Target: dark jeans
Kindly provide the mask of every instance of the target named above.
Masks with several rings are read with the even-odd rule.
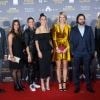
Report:
[[[83,71],[86,77],[86,81],[87,85],[90,85],[91,84],[90,79],[90,68],[91,56],[84,54],[80,54],[82,55],[74,56],[73,63],[73,78],[75,86],[78,87],[80,86],[80,78],[79,80],[80,72],[80,65],[83,64]]]

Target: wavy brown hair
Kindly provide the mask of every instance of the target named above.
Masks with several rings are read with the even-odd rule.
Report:
[[[17,20],[13,20],[11,29],[9,33],[8,34],[8,35],[11,34],[15,35],[16,33],[14,29],[14,24],[17,22],[19,26],[18,32],[20,36],[22,32],[21,30],[20,21],[16,19]]]

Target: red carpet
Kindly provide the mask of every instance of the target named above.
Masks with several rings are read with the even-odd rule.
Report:
[[[95,93],[93,94],[89,93],[86,89],[85,87],[85,83],[82,83],[81,85],[81,89],[80,93],[77,94],[73,93],[74,89],[74,87],[72,83],[69,85],[69,87],[68,91],[64,92],[62,92],[58,91],[57,85],[58,86],[56,83],[52,83],[51,86],[51,91],[43,92],[39,89],[35,92],[31,92],[26,84],[25,87],[26,87],[24,92],[18,92],[13,90],[13,88],[12,83],[8,83],[0,84],[0,88],[1,87],[6,89],[6,93],[2,94],[0,94],[0,100],[100,100],[100,81],[95,82],[97,83],[93,83],[94,89],[95,89]]]

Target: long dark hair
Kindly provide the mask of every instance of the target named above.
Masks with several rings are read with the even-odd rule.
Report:
[[[18,32],[20,36],[22,33],[20,23],[20,21],[16,19],[17,20],[13,20],[11,29],[9,33],[8,32],[8,36],[10,34],[16,35],[16,33],[14,29],[14,24],[17,22],[19,26]]]
[[[45,14],[43,13],[41,13],[39,19],[40,21],[41,17],[45,17],[47,21],[47,18]]]
[[[83,16],[85,20],[86,18],[84,14],[78,14],[76,18],[76,23],[79,23],[78,20],[80,16]]]

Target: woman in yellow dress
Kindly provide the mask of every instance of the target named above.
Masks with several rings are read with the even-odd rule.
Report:
[[[67,90],[66,86],[66,82],[68,79],[68,74],[67,76],[68,70],[68,61],[72,60],[71,59],[70,52],[69,37],[70,32],[71,28],[70,25],[68,25],[66,21],[67,21],[67,16],[62,12],[59,13],[58,23],[54,24],[53,28],[52,29],[52,35],[54,47],[54,52],[55,50],[54,55],[54,60],[56,63],[57,69],[56,69],[58,84],[59,82],[59,89],[60,91],[65,90],[63,91]]]

